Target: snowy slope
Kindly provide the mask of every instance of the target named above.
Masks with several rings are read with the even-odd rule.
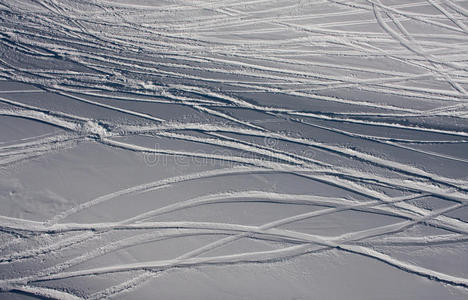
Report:
[[[0,0],[0,299],[460,299],[468,297],[468,1],[452,0],[270,0],[113,0]]]

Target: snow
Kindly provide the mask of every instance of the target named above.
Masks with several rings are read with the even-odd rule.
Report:
[[[468,92],[468,1],[460,0],[309,0],[244,0],[240,1],[176,0],[72,0],[0,0],[0,299],[440,299],[468,299]]]

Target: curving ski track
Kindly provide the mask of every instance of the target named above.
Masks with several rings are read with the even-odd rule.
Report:
[[[178,0],[174,1],[0,0],[0,133],[0,205],[0,297],[28,296],[57,299],[131,298],[156,292],[146,283],[161,281],[175,272],[194,270],[215,274],[217,269],[244,275],[242,268],[268,268],[283,279],[300,275],[287,273],[285,265],[292,264],[300,271],[303,263],[323,256],[349,262],[355,268],[364,268],[349,257],[360,256],[373,272],[384,272],[383,265],[403,274],[415,285],[423,284],[428,293],[443,293],[445,299],[465,299],[468,295],[467,264],[468,247],[468,1],[451,0],[267,1],[261,0],[227,1]],[[331,300],[340,281],[318,290],[296,289],[289,297],[317,294]],[[235,295],[214,287],[204,297],[262,298],[261,291]],[[180,240],[180,249],[154,254],[151,249]],[[426,292],[419,289],[410,297],[421,298]],[[356,300],[361,295],[348,290],[345,294]],[[394,297],[404,299],[410,296],[395,292]],[[72,174],[84,175],[82,183]],[[38,207],[39,197],[47,206]]]

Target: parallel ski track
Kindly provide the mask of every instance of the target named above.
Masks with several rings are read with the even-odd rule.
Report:
[[[93,143],[148,155],[181,156],[227,163],[229,167],[192,173],[126,187],[69,208],[42,222],[0,216],[0,231],[12,238],[0,246],[0,266],[51,257],[69,249],[88,249],[84,253],[15,278],[1,278],[0,292],[15,292],[56,299],[103,299],[129,292],[169,270],[202,266],[227,268],[235,264],[274,262],[336,249],[376,260],[412,274],[467,289],[468,279],[401,260],[379,251],[379,247],[407,247],[464,244],[468,241],[468,222],[447,215],[468,205],[468,178],[451,178],[430,170],[363,151],[356,143],[363,142],[412,153],[420,157],[468,165],[468,159],[418,147],[440,144],[465,146],[468,142],[468,60],[468,12],[459,1],[410,1],[389,6],[384,0],[343,1],[333,0],[293,3],[284,0],[208,1],[175,1],[157,6],[116,3],[110,1],[66,0],[0,1],[1,33],[0,78],[26,83],[37,88],[0,91],[0,116],[40,122],[59,129],[55,133],[0,143],[0,168],[6,172],[24,162],[74,148],[81,143]],[[353,193],[356,198],[283,193],[258,190],[227,191],[207,194],[146,211],[115,222],[93,223],[71,223],[67,218],[102,204],[109,205],[122,196],[150,193],[203,179],[258,174],[280,174],[293,176]],[[158,221],[158,216],[199,207],[224,204],[304,205],[306,212],[257,225],[208,222]],[[127,248],[190,236],[215,236],[217,240],[172,259],[113,265],[100,268],[75,268],[86,262]],[[325,236],[280,228],[284,225],[345,211],[395,217],[394,223],[334,236]],[[142,121],[137,125],[98,120],[74,113],[23,103],[20,95],[31,97],[43,93],[60,95],[68,100],[121,114]],[[92,294],[76,294],[43,286],[49,281],[117,273],[127,273],[127,280]],[[235,111],[248,111],[278,122],[324,132],[347,139],[347,146],[321,142],[315,139],[270,129],[259,121],[246,120],[236,116]],[[183,106],[216,123],[174,121],[167,116],[129,109],[124,104]],[[276,250],[208,256],[204,254],[240,239],[257,239],[284,245]],[[218,152],[153,148],[128,142],[125,138],[134,136],[171,139],[225,150]],[[256,101],[256,95],[296,97],[311,107],[317,101],[343,109],[335,111],[301,110]],[[421,224],[445,230],[447,234],[412,237],[402,235],[407,229]],[[416,206],[413,201],[428,197],[446,200],[447,206],[433,210]],[[360,132],[360,128],[411,133],[412,139]],[[424,122],[434,118],[457,121],[458,127]],[[411,32],[410,24],[429,27],[428,32]],[[437,13],[416,13],[414,9],[429,7]],[[131,237],[116,237],[115,233],[135,231]],[[288,150],[288,144],[300,147],[304,152]],[[377,188],[392,190],[397,196],[389,196]],[[335,161],[354,161],[352,166]],[[309,211],[309,205],[322,208]]]

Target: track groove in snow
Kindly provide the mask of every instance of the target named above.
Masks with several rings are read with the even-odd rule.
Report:
[[[208,268],[230,269],[234,266],[271,264],[279,268],[282,262],[331,252],[352,254],[385,264],[397,270],[444,284],[446,289],[467,295],[468,274],[401,256],[399,248],[441,247],[441,254],[460,248],[466,260],[468,233],[466,210],[468,202],[467,152],[468,134],[468,12],[465,0],[389,1],[385,0],[267,1],[110,1],[0,0],[0,127],[1,206],[6,206],[0,217],[0,292],[58,299],[98,299],[127,296],[174,270]],[[117,167],[102,168],[98,160],[120,154],[119,160],[132,159],[160,171],[169,166],[157,164],[169,161],[177,172],[145,175],[113,185],[97,185],[82,198],[66,200],[33,186],[21,186],[21,169],[40,177],[41,165],[64,163],[87,152],[91,146],[99,147],[89,160],[72,166],[78,175],[81,167],[100,180],[120,171]],[[167,259],[133,255],[132,250],[198,237],[204,244],[190,244],[183,253]],[[250,220],[242,214],[252,205],[272,209],[283,206],[284,212],[265,221],[261,218]],[[43,197],[53,199],[50,212],[36,215],[28,200]],[[332,234],[314,227],[328,219],[345,224],[344,233]],[[265,242],[269,249],[238,250],[234,245],[244,240]],[[80,285],[80,278],[104,278],[107,282],[95,290]],[[94,267],[95,258],[124,257],[124,252],[133,259]],[[20,131],[22,121],[38,125],[28,134]],[[290,178],[302,183],[294,193],[287,187]],[[354,227],[351,213],[359,214],[362,227]],[[223,220],[208,218],[210,209],[219,213]],[[105,276],[115,273],[123,276],[112,280]],[[312,222],[311,228],[301,229],[303,222]],[[187,194],[197,184],[203,190]],[[122,206],[124,200],[140,210]],[[273,183],[274,175],[282,178],[279,184]],[[244,180],[241,187],[234,186],[239,178]],[[226,214],[221,208],[237,207]],[[14,210],[23,201],[26,208]],[[65,173],[62,184],[70,180]],[[131,171],[139,166],[125,166]],[[232,180],[232,187],[222,182]]]

